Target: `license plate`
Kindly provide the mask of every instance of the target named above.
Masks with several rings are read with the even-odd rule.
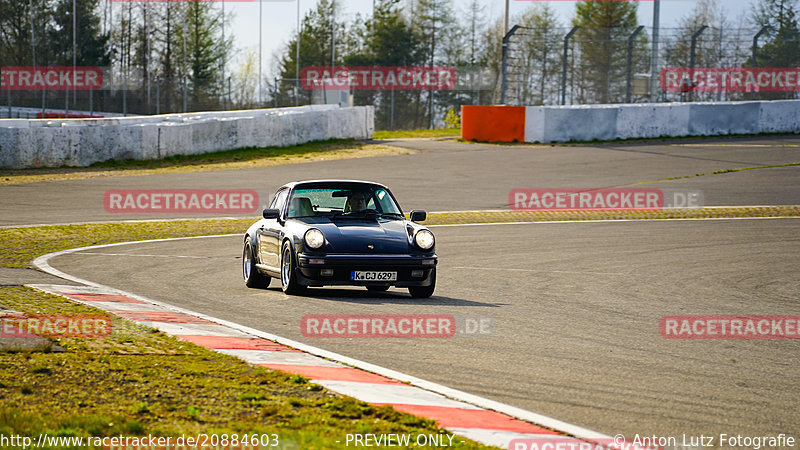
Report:
[[[379,271],[351,271],[351,281],[397,281],[397,272]]]

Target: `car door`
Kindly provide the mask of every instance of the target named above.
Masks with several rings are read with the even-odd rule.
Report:
[[[261,263],[270,271],[279,272],[280,264],[280,259],[282,227],[281,222],[277,219],[263,219],[259,231],[259,258]],[[287,188],[278,192],[270,207],[281,211],[280,215],[282,219],[285,210],[289,189]]]

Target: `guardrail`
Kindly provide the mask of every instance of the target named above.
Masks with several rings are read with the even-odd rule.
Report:
[[[87,166],[100,161],[134,159],[156,159],[176,155],[196,154],[250,147],[290,146],[307,142],[339,138],[370,139],[374,132],[374,111],[372,106],[343,108],[333,105],[318,105],[292,108],[178,114],[90,119],[0,119],[0,168],[17,168],[73,166]]]
[[[520,142],[541,143],[646,138],[772,133],[800,133],[800,100],[703,103],[677,103],[523,107],[511,106],[462,106],[462,138],[468,140],[495,142]]]

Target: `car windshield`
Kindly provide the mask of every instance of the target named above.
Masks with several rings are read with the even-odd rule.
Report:
[[[401,211],[389,192],[383,187],[372,185],[333,185],[329,186],[302,187],[294,189],[289,200],[288,218],[315,217],[327,216],[332,217],[363,217],[369,215],[389,217],[402,217]]]

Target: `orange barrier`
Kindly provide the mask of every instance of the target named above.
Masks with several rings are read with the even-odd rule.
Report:
[[[524,142],[525,136],[525,116],[526,108],[521,106],[462,106],[462,138],[471,141],[496,142]]]

